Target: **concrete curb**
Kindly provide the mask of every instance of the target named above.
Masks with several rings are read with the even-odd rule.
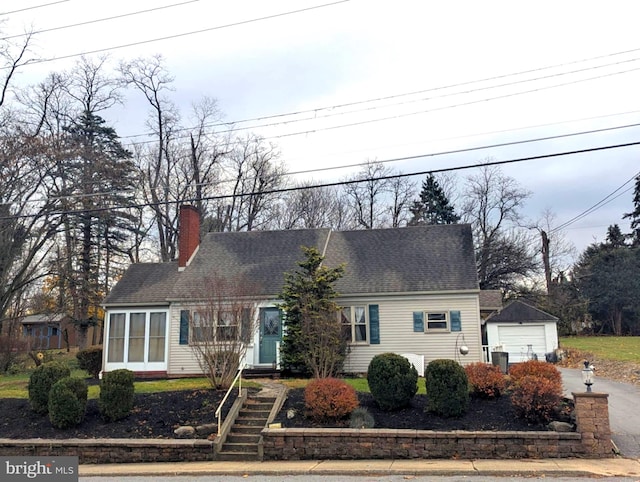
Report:
[[[240,462],[215,461],[209,462],[167,463],[147,464],[80,465],[78,474],[82,477],[103,476],[169,476],[224,475],[367,475],[377,476],[392,475],[435,475],[534,476],[573,476],[636,477],[640,476],[640,460],[632,459],[619,458],[615,459],[555,459],[533,460],[421,460],[349,460]]]

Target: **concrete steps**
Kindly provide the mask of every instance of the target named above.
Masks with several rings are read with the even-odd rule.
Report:
[[[258,448],[262,429],[266,427],[271,410],[276,400],[275,398],[259,397],[254,397],[246,400],[227,436],[217,457],[218,460],[233,461],[252,461],[260,459]]]

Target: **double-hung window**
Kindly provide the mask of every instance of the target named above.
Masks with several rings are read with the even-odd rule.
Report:
[[[449,329],[448,316],[447,312],[426,312],[426,331],[448,331]]]
[[[217,317],[217,326],[216,335],[218,341],[230,341],[234,340],[238,337],[239,327],[239,321],[233,311],[219,311]]]
[[[457,310],[445,311],[419,311],[413,312],[413,332],[435,333],[440,332],[458,332],[462,330],[462,323],[461,312]]]
[[[342,332],[346,340],[350,343],[368,343],[368,327],[367,306],[347,306],[342,308],[339,314],[341,324]]]

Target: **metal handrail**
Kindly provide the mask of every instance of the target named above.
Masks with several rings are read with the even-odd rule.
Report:
[[[222,421],[221,422],[222,414],[222,408],[224,404],[229,396],[237,380],[238,383],[239,395],[241,394],[241,375],[245,365],[243,362],[238,368],[238,372],[231,384],[224,397],[220,403],[215,413],[218,420],[217,435],[219,436],[221,431]]]

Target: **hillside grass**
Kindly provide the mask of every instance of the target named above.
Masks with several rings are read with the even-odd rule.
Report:
[[[570,337],[561,337],[559,341],[561,348],[569,348],[589,353],[602,360],[608,360],[626,362],[640,363],[640,337],[600,336],[574,336]]]

